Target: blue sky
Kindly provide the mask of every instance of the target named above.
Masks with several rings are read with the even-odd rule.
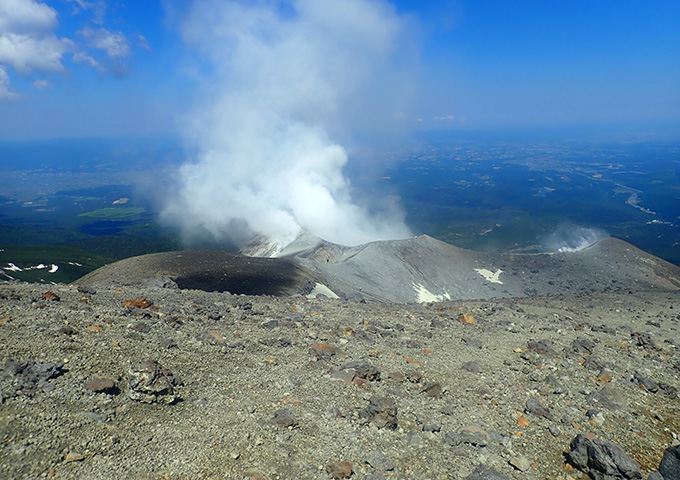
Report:
[[[368,41],[388,39],[394,45],[356,66],[348,55],[346,69],[362,68],[361,76],[347,78],[338,91],[347,92],[340,109],[348,110],[335,118],[337,123],[365,118],[373,123],[397,124],[406,129],[480,129],[584,125],[680,125],[680,3],[676,0],[624,1],[596,0],[542,1],[536,0],[498,1],[488,0],[371,2],[367,0],[349,0],[345,3],[374,3],[376,14],[387,18]],[[181,129],[219,90],[222,94],[234,77],[233,61],[208,43],[221,35],[201,38],[207,12],[223,11],[231,3],[217,0],[186,1],[62,0],[0,0],[0,140],[166,133]],[[278,22],[285,23],[296,15],[300,2],[246,2],[269,5],[261,11],[274,12]],[[330,54],[342,56],[343,46],[328,45]],[[367,87],[346,89],[347,85],[360,80]],[[342,128],[336,124],[328,130],[341,136]],[[350,93],[363,101],[348,101]],[[383,26],[390,34],[379,38]]]

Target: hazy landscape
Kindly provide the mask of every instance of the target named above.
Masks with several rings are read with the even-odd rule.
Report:
[[[344,170],[358,200],[391,201],[403,209],[406,224],[414,235],[424,233],[462,248],[501,253],[532,253],[576,246],[593,232],[592,240],[611,234],[673,263],[680,265],[680,140],[605,141],[590,138],[579,140],[508,141],[490,134],[483,140],[462,140],[460,133],[422,134],[400,150],[359,150]],[[185,248],[178,230],[159,218],[163,198],[172,192],[176,173],[186,153],[180,142],[171,140],[119,138],[0,144],[0,167],[4,186],[0,199],[0,260],[4,278],[12,277],[32,281],[71,281],[105,263],[135,255]],[[192,245],[236,250],[228,239],[218,241],[203,238]],[[31,268],[41,265],[59,265],[57,270]]]

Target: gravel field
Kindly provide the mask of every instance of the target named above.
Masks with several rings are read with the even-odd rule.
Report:
[[[665,451],[673,462],[680,431],[680,293],[676,291],[630,291],[487,301],[449,301],[432,304],[374,304],[321,298],[250,296],[166,288],[112,288],[95,290],[72,285],[0,284],[0,479],[48,478],[119,479],[333,479],[557,479],[594,478],[646,478],[658,468]],[[579,467],[577,449],[585,441],[589,452],[611,452],[616,472],[597,473],[596,460]],[[651,478],[670,480],[668,472]]]

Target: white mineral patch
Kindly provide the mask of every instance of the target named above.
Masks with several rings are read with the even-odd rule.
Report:
[[[336,294],[326,286],[320,283],[316,283],[314,288],[307,296],[307,298],[317,298],[320,294],[330,298],[336,299],[340,297]]]
[[[446,300],[451,300],[450,295],[446,292],[442,294],[435,294],[431,292],[421,284],[412,283],[417,296],[417,303],[438,302]]]
[[[21,268],[12,263],[8,263],[8,265],[7,267],[3,267],[4,270],[20,272],[23,270]]]
[[[485,278],[488,282],[492,283],[503,284],[503,282],[499,280],[500,275],[503,271],[501,269],[497,269],[494,273],[489,270],[485,269],[475,269],[476,272]]]

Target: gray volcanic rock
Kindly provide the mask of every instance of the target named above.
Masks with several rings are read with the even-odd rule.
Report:
[[[674,447],[670,447],[665,451],[659,467],[659,472],[664,480],[676,479],[680,478],[680,446],[676,446]]]
[[[570,444],[571,451],[567,455],[567,460],[575,467],[587,472],[596,480],[611,480],[642,479],[643,475],[637,463],[619,446],[612,442],[604,442],[596,439],[591,440],[579,433]]]

